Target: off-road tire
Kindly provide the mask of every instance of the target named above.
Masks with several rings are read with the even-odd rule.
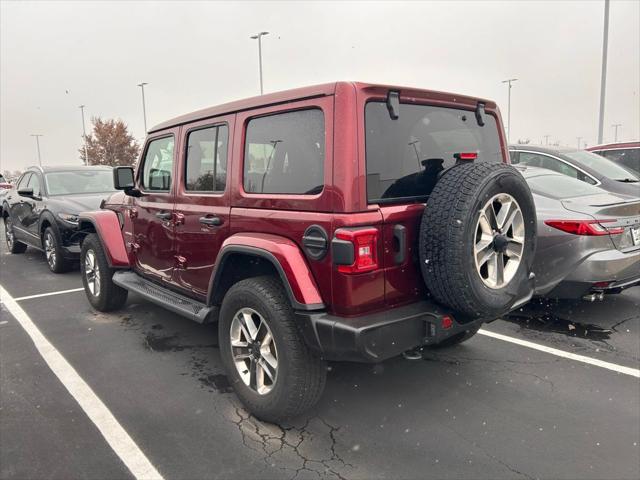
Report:
[[[4,216],[5,242],[10,253],[15,254],[19,254],[24,253],[27,249],[27,245],[15,239],[15,233],[13,230],[13,223],[10,217],[8,216]],[[12,236],[11,235],[12,240],[10,242],[8,234],[10,228]]]
[[[45,255],[49,269],[54,273],[63,273],[69,271],[73,264],[63,256],[62,242],[58,230],[51,226],[48,226],[44,231],[42,235],[42,246],[45,251]],[[52,243],[53,258],[51,260],[47,252],[47,239],[49,239]]]
[[[477,318],[496,318],[509,311],[518,299],[519,290],[524,282],[528,282],[535,251],[536,219],[534,202],[526,181],[518,171],[509,165],[497,163],[470,163],[455,166],[446,171],[436,185],[429,198],[422,218],[419,236],[419,256],[422,274],[428,290],[435,300],[459,314],[459,320]],[[474,254],[475,236],[480,211],[489,200],[499,193],[509,194],[516,200],[521,210],[525,227],[524,244],[520,264],[513,277],[503,288],[489,288],[483,282],[476,268]]]
[[[319,399],[323,391],[326,378],[326,363],[312,353],[304,341],[289,300],[279,279],[271,276],[262,276],[242,280],[230,288],[223,299],[219,320],[219,341],[221,358],[231,384],[239,398],[249,411],[259,419],[270,422],[277,422],[289,417],[295,416],[311,408]],[[278,368],[276,380],[271,391],[265,394],[261,394],[247,386],[241,378],[233,360],[230,341],[230,328],[234,315],[244,308],[251,308],[262,316],[271,330],[278,353]]]
[[[119,309],[127,302],[128,291],[115,284],[112,279],[115,270],[110,268],[101,242],[99,238],[96,234],[89,234],[84,240],[82,244],[80,259],[80,269],[85,292],[88,300],[95,309],[103,312],[107,312]],[[98,269],[100,285],[98,294],[94,296],[89,287],[86,272],[86,260],[88,252],[93,252]]]
[[[452,336],[436,344],[430,345],[429,344],[428,348],[433,349],[437,349],[448,348],[459,344],[465,342],[470,339],[476,335],[480,327],[474,327],[470,329]]]

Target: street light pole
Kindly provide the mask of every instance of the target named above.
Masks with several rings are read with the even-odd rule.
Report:
[[[577,137],[578,150],[582,149],[581,148],[581,141],[583,137]]]
[[[600,103],[599,110],[598,142],[598,144],[602,144],[603,140],[604,116],[605,102],[606,80],[607,61],[608,39],[609,9],[609,0],[604,0],[604,19],[603,42],[602,60],[601,81]]]
[[[144,90],[144,86],[149,84],[146,82],[140,82],[142,83],[136,85],[141,88],[142,98],[143,115],[144,125],[144,132],[146,136],[147,130],[146,106]]]
[[[548,140],[551,135],[544,135],[545,141],[545,145],[548,145]]]
[[[615,143],[619,142],[618,141],[618,128],[622,126],[622,124],[613,124],[612,126],[614,129],[614,133]]]
[[[39,137],[44,136],[41,134],[32,134],[29,136],[35,137],[37,149],[38,161],[40,168],[42,165],[41,158],[41,154],[39,142]]]
[[[511,99],[511,93],[512,83],[518,80],[517,78],[513,78],[502,81],[502,83],[507,83],[508,85],[508,109],[507,130],[507,139],[509,142],[510,138],[510,121]]]
[[[89,165],[89,160],[87,150],[87,140],[85,122],[84,111],[85,105],[80,105],[79,107],[81,111],[82,120],[83,134],[84,151],[85,157],[85,165]]]
[[[261,41],[261,37],[269,34],[269,32],[264,31],[254,35],[250,36],[250,39],[257,39],[258,41],[259,66],[260,91],[261,96],[263,93],[263,79],[262,62]]]

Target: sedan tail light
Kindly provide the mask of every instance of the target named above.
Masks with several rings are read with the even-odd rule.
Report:
[[[616,235],[624,233],[624,227],[611,227],[607,228],[604,224],[618,221],[614,219],[603,219],[601,220],[546,220],[545,224],[557,229],[571,234],[587,236],[591,236]]]

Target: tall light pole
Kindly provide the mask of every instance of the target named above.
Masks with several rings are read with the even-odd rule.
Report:
[[[545,141],[545,145],[548,145],[548,140],[551,135],[544,135]]]
[[[511,99],[511,93],[512,83],[518,80],[517,78],[510,78],[512,79],[503,80],[502,83],[507,83],[508,85],[508,102],[507,135],[507,139],[509,142],[510,138],[510,121]]]
[[[32,134],[29,136],[35,137],[37,149],[38,160],[39,166],[42,166],[41,158],[41,154],[39,142],[39,137],[41,137],[44,135],[40,134]]]
[[[578,150],[581,150],[581,141],[583,137],[579,137],[581,136],[577,137],[577,144]]]
[[[84,104],[79,106],[79,107],[81,111],[82,120],[83,134],[84,152],[85,156],[85,165],[88,165],[89,160],[87,150],[87,141],[84,112],[85,105]]]
[[[618,128],[622,126],[622,124],[613,124],[612,126],[614,129],[614,133],[615,143],[619,142],[618,141]]]
[[[602,60],[601,81],[601,89],[600,98],[599,115],[598,138],[598,144],[602,144],[603,140],[604,116],[605,102],[606,80],[607,60],[608,38],[609,10],[609,0],[604,0],[604,19],[603,42]]]
[[[259,66],[260,89],[260,94],[263,95],[263,78],[262,63],[261,40],[262,36],[268,35],[269,32],[264,31],[254,35],[250,36],[250,39],[257,39],[258,41]]]
[[[144,125],[144,133],[146,136],[147,130],[146,106],[144,90],[144,86],[149,84],[146,82],[140,82],[142,83],[136,85],[141,88],[142,98],[143,115]]]

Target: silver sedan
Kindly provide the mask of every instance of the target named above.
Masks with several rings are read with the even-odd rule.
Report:
[[[588,300],[602,299],[605,293],[618,293],[624,289],[640,284],[640,199],[622,194],[614,194],[572,178],[549,170],[532,167],[516,166],[527,181],[533,194],[537,213],[537,246],[534,267],[536,278],[536,295],[542,297],[572,299],[582,298]]]

